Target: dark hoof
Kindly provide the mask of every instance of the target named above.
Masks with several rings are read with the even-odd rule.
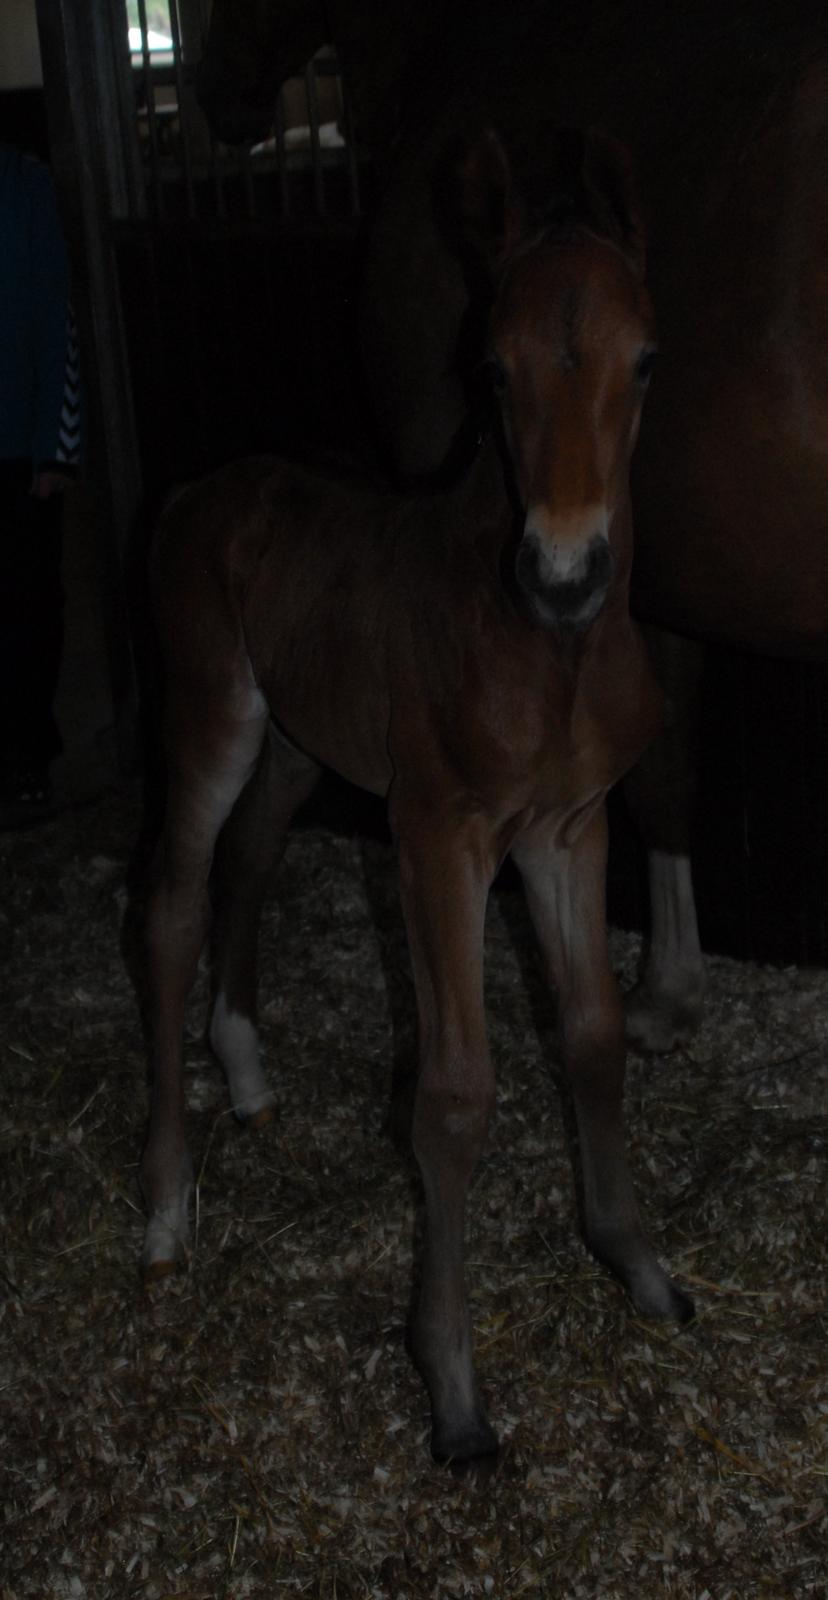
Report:
[[[178,1258],[172,1259],[157,1259],[142,1266],[142,1280],[145,1288],[150,1288],[157,1283],[180,1272],[182,1264]]]
[[[695,1314],[694,1302],[673,1281],[644,1241],[633,1236],[605,1234],[603,1238],[590,1238],[589,1244],[595,1259],[610,1270],[625,1288],[638,1312],[649,1318],[666,1321],[671,1320],[683,1325],[692,1320]]]
[[[461,1478],[475,1477],[480,1481],[486,1481],[491,1477],[497,1466],[499,1447],[497,1435],[484,1419],[461,1431],[452,1430],[435,1425],[432,1433],[431,1450],[435,1463],[448,1467],[454,1477]]]
[[[152,1211],[148,1219],[141,1258],[141,1272],[145,1287],[172,1275],[188,1264],[188,1199],[189,1185],[185,1185],[173,1202]]]
[[[247,1131],[256,1133],[278,1120],[278,1111],[275,1105],[265,1105],[250,1115],[243,1118],[243,1125]]]
[[[703,994],[681,998],[655,993],[642,984],[632,989],[626,997],[626,1038],[632,1047],[644,1053],[653,1054],[665,1054],[689,1044],[699,1029],[703,1014]]]
[[[665,1275],[663,1282],[654,1287],[643,1290],[631,1288],[631,1294],[636,1310],[652,1320],[673,1321],[682,1326],[686,1325],[695,1318],[695,1306],[693,1300]]]
[[[494,1450],[468,1459],[451,1458],[444,1464],[455,1480],[464,1482],[475,1487],[483,1487],[493,1479],[498,1469],[500,1457],[499,1448]]]

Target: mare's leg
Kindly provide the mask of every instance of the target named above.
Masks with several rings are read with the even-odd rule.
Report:
[[[412,1353],[428,1389],[432,1408],[432,1452],[437,1460],[462,1463],[493,1455],[498,1446],[477,1388],[473,1366],[472,1337],[464,1277],[464,1227],[466,1191],[486,1137],[494,1096],[494,1081],[485,1030],[482,983],[483,935],[487,895],[493,873],[488,840],[475,836],[471,827],[446,829],[445,823],[435,818],[398,829],[402,899],[417,994],[420,1035],[420,1061],[413,1117],[413,1144],[422,1174],[426,1207],[426,1232],[419,1297],[411,1328]]]
[[[187,679],[184,693],[171,684],[167,704],[168,784],[164,824],[147,911],[148,1000],[152,1050],[152,1085],[149,1130],[141,1165],[141,1183],[149,1215],[142,1258],[144,1274],[152,1278],[170,1271],[186,1248],[188,1199],[192,1183],[192,1169],[186,1141],[182,1059],[183,1011],[207,934],[209,919],[208,880],[217,836],[257,763],[267,724],[267,708],[258,691],[250,691],[243,713],[233,695],[232,670],[228,663],[227,693],[216,687],[193,700]]]
[[[623,1009],[608,955],[605,917],[606,818],[603,806],[575,843],[566,850],[556,845],[552,829],[547,824],[530,829],[513,844],[512,852],[523,879],[529,907],[553,985],[557,987],[564,1062],[572,1088],[579,1135],[585,1231],[590,1249],[623,1281],[638,1309],[649,1315],[687,1320],[692,1314],[692,1303],[672,1282],[658,1262],[642,1228],[627,1159],[623,1119],[623,1087],[625,1060]]]
[[[210,1042],[223,1067],[236,1117],[257,1128],[271,1119],[276,1102],[261,1068],[256,1013],[258,931],[263,903],[281,857],[290,820],[317,783],[320,766],[282,738],[271,725],[257,770],[241,795],[221,835],[217,850],[212,882],[214,912],[213,935],[215,998],[210,1027]]]
[[[697,643],[659,629],[647,629],[647,638],[656,672],[665,692],[667,712],[665,727],[625,781],[625,795],[647,846],[650,905],[650,930],[639,980],[627,1000],[627,1033],[637,1047],[652,1051],[667,1051],[691,1038],[701,1019],[706,981],[698,930],[691,871],[690,838],[697,786],[698,724],[702,647]]]

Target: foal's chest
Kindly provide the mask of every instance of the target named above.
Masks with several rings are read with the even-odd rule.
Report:
[[[436,784],[452,781],[458,794],[464,788],[476,804],[493,816],[505,817],[519,810],[536,809],[559,814],[563,823],[618,781],[641,754],[660,723],[660,701],[639,634],[626,615],[609,613],[580,641],[562,641],[539,631],[516,642],[505,635],[484,637],[483,645],[462,655],[456,649],[446,652],[447,668],[440,676],[435,662],[415,680],[410,677],[391,723],[393,751],[401,768],[407,770],[411,751],[419,764],[418,782],[422,787],[433,772]],[[420,694],[418,684],[428,683],[428,694]]]

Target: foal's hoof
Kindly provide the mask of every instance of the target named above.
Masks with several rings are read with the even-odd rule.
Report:
[[[636,1049],[648,1054],[664,1054],[688,1044],[696,1034],[702,1021],[704,992],[693,992],[682,996],[659,993],[642,982],[633,988],[626,997],[626,1033],[628,1042]]]
[[[498,1437],[484,1417],[460,1431],[435,1423],[432,1431],[431,1446],[432,1456],[437,1464],[446,1466],[457,1479],[474,1477],[485,1482],[496,1470],[499,1452]]]
[[[249,1115],[242,1114],[239,1119],[248,1131],[257,1132],[277,1120],[277,1109],[275,1103],[264,1105]]]
[[[673,1321],[682,1326],[686,1325],[695,1318],[695,1305],[691,1297],[684,1292],[665,1274],[663,1282],[655,1291],[649,1289],[645,1292],[633,1292],[632,1297],[637,1311],[648,1318],[665,1321]]]
[[[147,1225],[141,1259],[141,1273],[145,1285],[150,1285],[176,1272],[186,1263],[188,1226],[186,1197],[182,1203],[152,1213]]]
[[[685,1324],[694,1319],[695,1309],[692,1299],[674,1283],[641,1235],[607,1230],[600,1234],[595,1234],[588,1240],[593,1255],[620,1280],[638,1312],[648,1318]]]
[[[251,1131],[258,1131],[279,1117],[276,1097],[262,1079],[259,1085],[246,1085],[248,1092],[243,1094],[236,1084],[236,1093],[231,1095],[234,1116],[240,1125]]]
[[[154,1284],[176,1273],[179,1269],[178,1259],[161,1259],[148,1262],[142,1262],[142,1278],[145,1286],[150,1287]]]

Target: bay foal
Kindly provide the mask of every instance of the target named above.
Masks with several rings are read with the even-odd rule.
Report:
[[[692,1308],[660,1267],[642,1230],[627,1164],[622,1123],[623,1018],[607,951],[604,902],[606,792],[636,758],[658,724],[659,707],[627,601],[632,546],[627,476],[651,359],[652,335],[640,240],[624,159],[607,141],[588,141],[579,183],[583,215],[563,229],[531,225],[513,188],[505,151],[489,134],[459,161],[445,199],[456,244],[490,286],[486,349],[500,416],[456,489],[416,500],[351,488],[278,460],[242,461],[186,492],[165,513],[153,561],[154,595],[166,674],[167,808],[147,923],[154,1090],[141,1178],[149,1212],[143,1267],[150,1276],[167,1271],[185,1250],[191,1169],[185,1136],[181,1054],[183,1008],[208,928],[208,883],[216,845],[216,1001],[210,1032],[238,1114],[256,1120],[273,1104],[259,1061],[255,1019],[255,949],[262,897],[293,813],[313,787],[322,763],[388,801],[419,1010],[420,1060],[412,1128],[428,1214],[421,1290],[412,1330],[412,1349],[431,1396],[434,1456],[469,1461],[497,1448],[475,1384],[463,1264],[465,1194],[486,1134],[495,1091],[482,1006],[482,949],[486,898],[499,865],[510,851],[522,876],[550,979],[558,991],[562,1048],[577,1108],[587,1241],[647,1314],[685,1318]]]

